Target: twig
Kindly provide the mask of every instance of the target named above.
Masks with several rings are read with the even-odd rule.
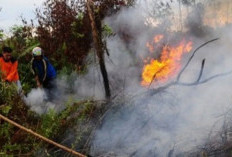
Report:
[[[188,86],[194,86],[198,85],[203,84],[213,79],[224,76],[232,74],[232,71],[227,72],[225,73],[217,74],[206,79],[202,81],[199,80],[201,79],[203,72],[205,63],[205,59],[203,59],[200,73],[199,72],[199,76],[198,78],[195,82],[191,83],[184,83],[179,81],[181,76],[193,58],[195,54],[199,49],[208,44],[219,39],[220,38],[216,38],[216,39],[211,40],[199,46],[193,53],[188,61],[184,67],[180,72],[177,77],[176,81],[170,83],[164,86],[160,87],[156,89],[151,90],[149,93],[151,95],[153,95],[159,92],[160,91],[164,90],[170,87],[171,86],[175,85]]]
[[[76,156],[79,157],[86,157],[86,156],[71,149],[66,147],[51,140],[37,133],[32,131],[32,130],[26,128],[20,125],[15,122],[0,114],[0,119],[2,119],[7,122],[23,130],[24,131],[33,135],[36,137],[37,137],[42,140],[47,142],[48,143],[49,143],[61,149],[62,149],[67,152],[71,153],[71,154]]]
[[[205,59],[203,59],[201,67],[201,70],[198,78],[196,82],[196,83],[200,83],[199,82],[202,76],[204,68],[205,63]]]
[[[209,41],[199,46],[193,53],[186,64],[180,72],[177,77],[177,83],[179,81],[181,76],[185,69],[186,69],[193,58],[196,52],[201,48],[208,44],[217,40],[219,40],[219,38],[215,38],[215,39]]]
[[[204,80],[199,82],[189,83],[175,82],[175,85],[190,86],[198,85],[203,84],[213,79],[224,76],[232,74],[232,71],[229,71],[229,72],[218,74],[208,78]]]
[[[209,79],[205,79],[204,81],[199,82],[199,84],[202,84],[207,82],[211,80],[222,76],[226,76],[232,74],[232,71],[228,71],[230,72],[227,72],[219,74],[213,76],[208,78]]]
[[[153,75],[153,76],[151,81],[149,85],[149,89],[151,85],[156,77],[156,75],[162,71],[166,66],[165,66],[161,68]]]

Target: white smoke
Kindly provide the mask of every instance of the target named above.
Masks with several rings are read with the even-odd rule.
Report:
[[[48,112],[51,109],[57,112],[59,112],[65,108],[68,102],[69,106],[72,102],[89,99],[101,100],[104,99],[104,89],[100,73],[97,69],[98,69],[98,66],[94,67],[95,66],[90,66],[86,74],[85,75],[81,74],[79,75],[75,73],[75,72],[70,75],[66,75],[58,76],[58,77],[55,81],[55,88],[50,91],[46,90],[47,89],[40,88],[32,89],[27,95],[24,99],[26,103],[30,108],[33,112],[34,111],[39,114],[43,114]]]
[[[66,103],[70,103],[75,101],[76,100],[74,95],[71,91],[72,89],[70,84],[74,85],[73,84],[68,78],[68,76],[62,76],[60,77],[54,81],[55,83],[55,88],[49,91],[47,89],[43,88],[36,88],[31,90],[24,98],[25,101],[32,111],[34,111],[39,114],[44,114],[48,112],[49,110],[53,110],[57,112],[59,112],[65,108],[66,107]],[[70,81],[71,83],[67,82]],[[69,77],[70,79],[71,77],[71,76]]]
[[[29,108],[33,111],[37,112],[38,114],[42,114],[47,112],[50,109],[54,109],[55,104],[50,103],[46,101],[47,99],[47,95],[45,91],[43,90],[45,89],[38,88],[36,89],[32,89],[30,93],[29,93],[27,97],[24,98],[27,105],[31,107]]]
[[[105,22],[111,26],[116,33],[121,33],[120,30],[127,30],[128,35],[133,35],[133,42],[127,43],[124,41],[126,36],[117,35],[107,40],[107,45],[110,51],[110,58],[114,64],[107,62],[107,68],[111,80],[120,90],[116,92],[122,92],[126,103],[111,110],[104,119],[103,123],[96,133],[92,143],[91,152],[92,156],[98,156],[110,154],[113,156],[122,156],[131,157],[170,156],[183,155],[188,156],[188,153],[219,135],[225,120],[226,111],[231,110],[232,81],[231,83],[232,75],[226,75],[210,80],[203,84],[194,86],[186,86],[176,85],[151,95],[140,85],[142,65],[140,56],[146,56],[146,43],[151,37],[160,33],[171,36],[176,32],[172,32],[167,33],[165,27],[153,28],[143,26],[144,19],[142,10],[138,10],[139,7],[124,9],[115,16],[106,18]],[[228,28],[219,29],[207,32],[201,36],[196,35],[194,30],[189,29],[187,33],[193,42],[194,48],[214,38],[220,37],[220,40],[209,44],[197,52],[192,61],[184,73],[181,78],[181,82],[194,82],[198,77],[201,67],[201,61],[205,58],[206,62],[201,81],[215,75],[231,71],[231,57],[232,59],[231,49],[232,35],[228,32],[232,28],[228,26]],[[176,42],[180,37],[174,38],[170,37],[169,43]],[[192,16],[192,20],[196,22],[198,17]],[[190,56],[186,56],[184,64]],[[188,18],[188,23],[192,26],[190,22]]]
[[[104,88],[102,82],[101,74],[100,74],[98,65],[97,64],[89,67],[88,70],[87,74],[83,75],[77,75],[75,81],[73,82],[74,84],[75,97],[81,99],[89,99],[87,98],[98,100],[103,100],[104,98]]]
[[[143,65],[142,58],[149,54],[145,45],[154,35],[163,34],[168,37],[168,43],[176,42],[182,39],[182,34],[176,35],[170,24],[175,24],[175,20],[164,21],[154,26],[153,22],[147,18],[146,8],[150,8],[155,1],[140,1],[139,5],[132,8],[125,8],[116,15],[105,19],[105,23],[111,26],[116,35],[107,39],[107,47],[109,48],[110,56],[106,56],[106,65],[109,77],[112,96],[118,98],[112,103],[120,105],[113,109],[107,114],[102,123],[101,127],[97,130],[91,146],[91,155],[95,156],[107,154],[113,154],[110,156],[117,156],[134,157],[141,156],[145,157],[156,156],[160,157],[165,156],[169,156],[187,153],[198,146],[203,145],[216,135],[220,133],[220,130],[224,123],[224,116],[227,111],[231,109],[232,83],[232,75],[227,75],[223,77],[219,77],[197,86],[172,86],[153,95],[149,93],[147,88],[143,88],[140,84]],[[58,97],[56,102],[51,102],[47,103],[47,97],[44,90],[38,89],[34,89],[28,95],[26,99],[27,104],[35,111],[42,114],[47,112],[49,108],[59,111],[65,107],[65,101],[72,97],[73,101],[87,98],[100,99],[104,99],[104,88],[102,83],[102,79],[97,62],[89,67],[86,75],[63,76],[62,78],[58,78]],[[212,30],[200,36],[189,26],[186,33],[191,39],[195,48],[201,44],[216,37],[220,37],[220,40],[212,43],[199,50],[194,57],[191,63],[184,73],[181,78],[181,82],[194,82],[198,77],[201,66],[201,61],[205,58],[206,62],[202,78],[203,80],[220,73],[231,71],[231,48],[232,36],[230,32],[231,27],[220,29],[222,30]],[[191,22],[198,23],[203,21],[192,13],[191,19],[188,20],[188,25],[192,26]],[[160,52],[158,51],[154,54],[157,59]],[[189,56],[185,56],[184,64],[187,60]],[[89,57],[94,60],[93,56]]]

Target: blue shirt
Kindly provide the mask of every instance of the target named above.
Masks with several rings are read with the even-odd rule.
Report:
[[[45,80],[52,79],[56,77],[56,71],[55,69],[46,57],[43,57],[41,60],[37,60],[33,58],[31,62],[32,62],[32,71],[34,75],[38,75],[40,82],[44,82]]]

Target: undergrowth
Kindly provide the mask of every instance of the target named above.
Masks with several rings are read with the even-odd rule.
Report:
[[[59,113],[58,113],[51,109],[45,114],[40,115],[32,111],[27,107],[20,94],[17,93],[16,85],[0,82],[0,114],[16,122],[21,125],[46,137],[59,143],[60,142],[62,143],[71,130],[73,131],[72,138],[68,143],[63,143],[69,147],[76,150],[87,150],[82,152],[87,153],[88,149],[88,144],[86,144],[89,137],[94,128],[93,121],[96,121],[97,114],[101,108],[95,106],[97,102],[87,100],[74,103],[67,102],[65,109]],[[20,129],[0,119],[0,156],[6,157],[23,156],[39,156],[43,153],[43,156],[61,156],[65,153],[62,151],[57,151],[60,153],[56,153],[57,148],[46,143],[40,139],[31,135]]]

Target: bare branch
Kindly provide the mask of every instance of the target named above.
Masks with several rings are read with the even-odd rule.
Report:
[[[230,72],[227,72],[215,75],[211,77],[208,77],[210,78],[203,80],[205,81],[200,81],[199,84],[202,84],[207,82],[211,80],[219,77],[226,76],[232,74],[232,71],[228,71]]]
[[[203,59],[202,62],[201,70],[198,78],[196,82],[199,83],[200,80],[202,76],[204,68],[205,63],[205,59]]]
[[[176,80],[165,85],[157,88],[155,89],[149,89],[148,92],[144,93],[145,95],[149,95],[151,96],[163,91],[164,91],[168,88],[175,85],[184,86],[195,86],[203,84],[209,81],[219,77],[226,76],[232,74],[232,71],[227,72],[223,73],[217,74],[208,78],[204,80],[200,81],[203,73],[205,63],[205,59],[202,60],[202,63],[200,72],[198,78],[195,82],[189,83],[179,82],[180,78],[184,71],[187,67],[193,58],[196,52],[201,48],[210,43],[219,39],[220,38],[216,38],[214,39],[209,41],[199,46],[193,53],[188,61],[184,67],[178,75]],[[156,76],[158,72],[162,70],[163,68],[156,72],[153,78],[151,83],[150,82],[150,86]],[[141,96],[144,95],[140,93],[139,95]]]
[[[165,67],[160,68],[153,76],[151,81],[149,85],[149,89],[151,85],[155,79],[158,73],[159,73],[167,66],[163,66]]]
[[[219,38],[214,38],[216,39],[213,39],[199,46],[193,53],[186,64],[180,72],[177,77],[177,83],[179,81],[181,76],[185,69],[186,69],[193,58],[196,52],[201,48],[208,44],[217,40],[219,40]]]
[[[204,80],[199,82],[189,83],[175,82],[175,85],[190,86],[194,86],[206,83],[207,82],[216,78],[229,75],[232,74],[232,71],[228,71],[230,72],[222,73],[218,74],[210,77]]]
[[[201,82],[199,82],[202,76],[204,68],[205,63],[205,59],[203,59],[202,62],[201,68],[198,78],[195,82],[191,83],[182,83],[178,81],[175,82],[179,85],[190,86],[197,85]]]

